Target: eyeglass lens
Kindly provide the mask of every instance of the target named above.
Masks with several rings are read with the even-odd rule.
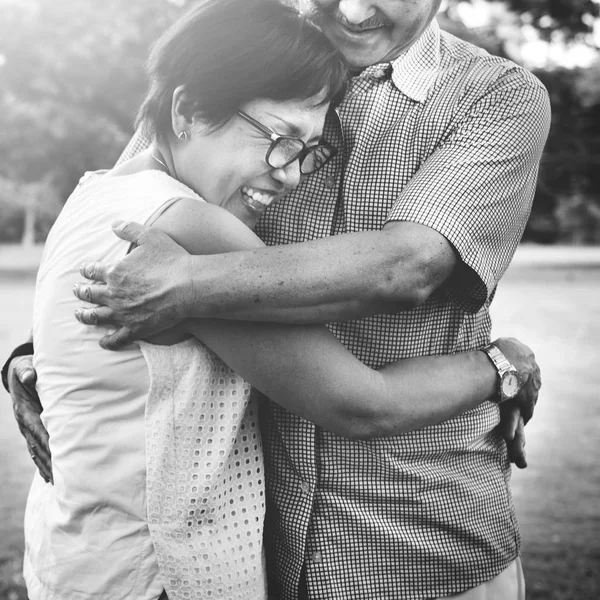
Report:
[[[276,141],[271,150],[269,157],[269,164],[275,168],[281,168],[301,156],[300,169],[303,174],[310,174],[322,167],[333,155],[333,149],[327,146],[317,146],[310,148],[306,148],[302,141],[296,138],[288,137],[281,137]]]

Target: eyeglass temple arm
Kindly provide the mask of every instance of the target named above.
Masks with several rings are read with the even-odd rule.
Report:
[[[238,114],[245,120],[253,126],[260,131],[267,137],[273,141],[275,141],[281,137],[280,135],[274,132],[242,111],[238,110]]]

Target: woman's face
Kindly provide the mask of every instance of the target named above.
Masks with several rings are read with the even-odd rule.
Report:
[[[243,197],[250,195],[263,204],[269,204],[278,200],[286,193],[297,186],[300,180],[300,170],[298,160],[283,168],[275,169],[267,164],[266,157],[271,141],[249,123],[236,115],[221,128],[212,132],[203,124],[195,123],[188,127],[188,140],[173,142],[171,148],[178,179],[195,191],[207,201],[222,206],[242,219],[244,211],[249,212]],[[294,100],[281,102],[265,99],[256,99],[239,108],[247,114],[279,135],[295,135],[309,145],[317,143],[321,137],[328,105],[316,106],[320,98],[312,98],[308,100]]]

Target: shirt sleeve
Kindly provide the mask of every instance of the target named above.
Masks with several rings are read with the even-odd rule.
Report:
[[[151,140],[143,134],[141,127],[138,127],[130,141],[117,161],[115,167],[130,159],[149,147],[151,144]]]
[[[446,237],[462,259],[446,291],[468,310],[475,312],[492,296],[499,280],[507,268],[521,238],[530,213],[537,177],[539,162],[548,133],[550,121],[550,107],[547,91],[534,76],[518,67],[498,79],[453,122],[445,139],[425,162],[403,190],[388,215],[387,221],[411,221],[431,227]]]

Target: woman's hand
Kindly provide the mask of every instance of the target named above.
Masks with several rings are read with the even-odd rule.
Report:
[[[82,265],[81,274],[95,283],[77,284],[72,291],[79,299],[101,306],[79,309],[75,316],[82,323],[90,325],[111,325],[117,328],[116,332],[101,339],[100,344],[104,349],[117,350],[134,341],[160,332],[177,324],[185,318],[185,294],[178,292],[187,279],[189,254],[166,234],[155,228],[150,228],[131,222],[115,222],[112,229],[117,236],[137,246],[122,260],[113,264],[99,262]]]
[[[33,355],[15,357],[9,365],[8,378],[9,389],[13,405],[14,414],[21,432],[26,441],[29,453],[44,480],[53,483],[50,447],[48,434],[43,425],[40,416],[43,409],[38,396],[35,385],[37,376],[33,366]]]
[[[541,386],[541,373],[533,352],[529,347],[513,338],[501,338],[493,342],[504,354],[518,371],[522,384],[521,392],[513,399],[503,402],[500,406],[501,421],[499,429],[507,444],[510,459],[519,469],[527,466],[525,447],[525,438],[524,427],[533,415]]]

